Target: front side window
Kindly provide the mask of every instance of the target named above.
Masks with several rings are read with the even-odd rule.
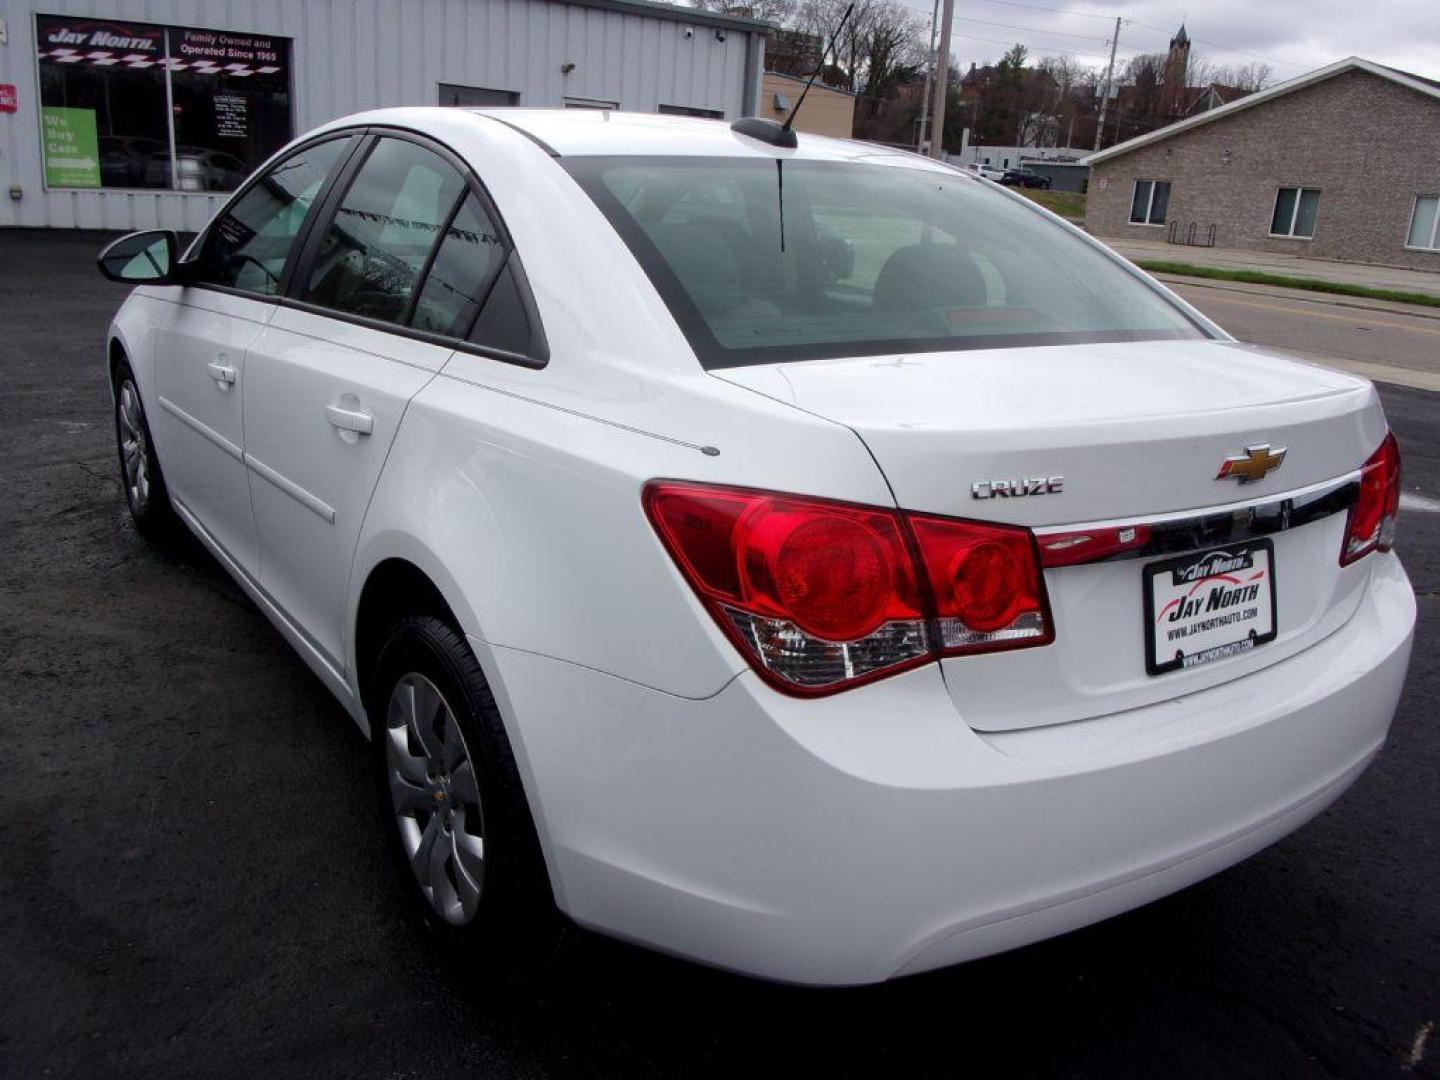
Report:
[[[1271,235],[1298,238],[1313,238],[1320,196],[1320,189],[1290,187],[1278,188],[1270,231]]]
[[[286,263],[295,239],[318,192],[351,143],[350,137],[335,138],[304,149],[282,160],[257,181],[217,220],[204,244],[199,258],[198,281],[265,295],[278,295]]]
[[[1171,186],[1170,181],[1137,180],[1134,187],[1130,217],[1130,223],[1154,225],[1161,225],[1165,223]]]
[[[560,160],[602,210],[646,271],[705,366],[720,367],[837,356],[1205,336],[1181,310],[1084,239],[978,182],[948,170],[800,160],[660,157],[573,157]]]
[[[1416,196],[1414,204],[1406,243],[1408,247],[1432,250],[1440,250],[1440,195]]]
[[[458,172],[437,154],[410,141],[388,137],[379,139],[347,190],[319,245],[306,287],[300,293],[299,299],[338,311],[386,322],[401,323],[408,316],[419,279],[466,183]]]

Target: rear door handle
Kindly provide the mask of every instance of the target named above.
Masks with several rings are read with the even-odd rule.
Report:
[[[344,408],[334,405],[327,405],[325,411],[328,422],[337,429],[362,435],[370,435],[374,428],[374,415],[368,412]]]
[[[235,368],[218,362],[207,363],[206,369],[211,378],[215,380],[220,389],[226,390],[236,382],[237,373]]]

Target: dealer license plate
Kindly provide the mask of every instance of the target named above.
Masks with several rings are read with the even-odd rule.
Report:
[[[1236,656],[1276,638],[1274,548],[1269,540],[1259,540],[1147,565],[1144,569],[1147,671],[1151,676]]]

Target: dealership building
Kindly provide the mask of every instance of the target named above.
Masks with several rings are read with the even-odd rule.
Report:
[[[631,110],[731,119],[758,111],[766,23],[640,0],[160,0],[0,0],[0,226],[197,230],[251,169],[290,139],[334,117],[372,108],[403,105],[530,106]]]

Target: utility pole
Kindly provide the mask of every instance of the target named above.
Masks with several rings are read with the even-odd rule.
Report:
[[[1111,93],[1117,47],[1121,24],[1121,17],[1116,17],[1115,28],[1111,43],[1110,57],[1103,89],[1101,106],[1096,130],[1095,151],[1100,151],[1108,104]]]
[[[935,48],[940,0],[933,0],[930,33],[930,43],[922,103],[916,147],[917,152],[925,153],[924,147],[930,115],[931,93],[936,60]]]
[[[941,159],[948,83],[949,55],[953,21],[954,0],[944,0],[942,27],[937,45],[938,51],[932,115],[930,157]]]

